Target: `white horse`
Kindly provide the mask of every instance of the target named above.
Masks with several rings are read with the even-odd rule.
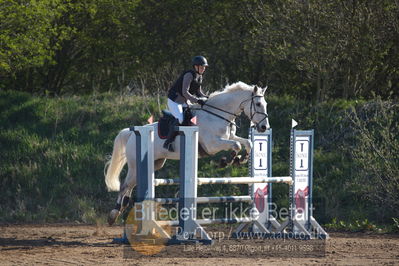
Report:
[[[213,155],[223,150],[233,150],[235,155],[239,153],[243,145],[248,155],[251,149],[251,142],[247,139],[236,136],[235,118],[243,112],[251,121],[256,127],[258,131],[263,132],[270,128],[267,113],[267,104],[264,98],[266,88],[262,88],[248,85],[242,82],[238,82],[228,86],[221,91],[212,93],[203,108],[194,110],[194,114],[197,119],[197,124],[199,128],[199,144],[208,155]],[[136,183],[136,138],[133,132],[126,128],[119,132],[114,142],[112,157],[106,164],[106,168],[105,181],[108,191],[120,191],[118,195],[116,207],[109,214],[108,222],[111,226],[128,203],[130,195]],[[155,134],[154,139],[154,166],[155,170],[162,168],[167,158],[168,159],[178,160],[180,153],[179,135],[174,142],[174,152],[169,151],[163,147],[164,139],[160,139],[158,135],[158,123],[154,123],[154,130]],[[128,163],[128,172],[123,184],[120,184],[119,176],[122,169],[126,162]]]

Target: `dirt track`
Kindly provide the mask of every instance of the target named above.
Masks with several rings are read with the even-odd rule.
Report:
[[[399,265],[399,235],[391,235],[350,234],[330,233],[331,238],[327,242],[325,256],[312,258],[282,258],[278,257],[260,258],[234,258],[227,256],[216,258],[212,257],[188,258],[181,257],[163,258],[147,256],[140,256],[135,258],[125,259],[123,247],[117,244],[111,244],[112,238],[120,236],[123,227],[108,227],[85,225],[1,225],[0,230],[0,265],[38,264],[59,265],[107,264],[146,265],[180,264],[193,265],[224,265],[228,264],[235,265],[285,265],[302,264],[307,265],[311,264],[372,265]]]

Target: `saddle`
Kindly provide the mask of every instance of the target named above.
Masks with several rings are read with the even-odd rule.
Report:
[[[176,119],[168,110],[162,110],[162,112],[163,116],[159,119],[158,124],[158,134],[161,139],[166,139],[168,135],[170,126],[169,128],[170,123]],[[183,110],[183,117],[184,117],[183,121],[182,126],[191,126],[194,124],[190,121],[193,117],[193,115],[191,111],[188,107],[184,107]],[[179,132],[174,133],[177,135],[178,133]]]

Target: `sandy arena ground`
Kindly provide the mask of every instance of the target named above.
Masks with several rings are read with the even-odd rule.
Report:
[[[124,258],[124,249],[129,247],[110,243],[114,237],[119,237],[123,229],[121,226],[108,227],[91,225],[39,224],[35,225],[0,225],[0,265],[22,265],[26,264],[65,265],[88,265],[92,264],[133,265],[161,265],[170,264],[199,265],[203,266],[210,265],[292,265],[296,264],[309,265],[399,265],[399,235],[381,235],[361,233],[352,234],[336,233],[330,233],[331,238],[327,240],[325,256],[305,258],[275,257],[257,257],[235,258],[229,255],[216,257],[209,253],[196,257],[186,258],[181,256],[164,258],[160,257],[142,255],[131,258]],[[230,244],[238,243],[234,240],[228,240]]]

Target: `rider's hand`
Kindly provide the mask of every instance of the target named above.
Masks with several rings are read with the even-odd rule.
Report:
[[[198,99],[197,103],[201,105],[201,107],[205,104],[206,100],[207,99]]]

